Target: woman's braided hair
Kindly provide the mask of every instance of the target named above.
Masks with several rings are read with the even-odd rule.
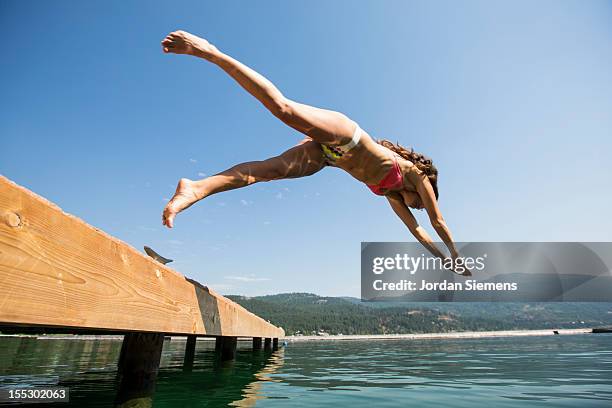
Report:
[[[439,196],[437,184],[438,176],[438,170],[433,164],[432,160],[428,157],[415,151],[411,148],[407,149],[398,143],[393,143],[386,139],[376,140],[381,145],[389,149],[412,163],[427,176],[434,191],[436,198]]]

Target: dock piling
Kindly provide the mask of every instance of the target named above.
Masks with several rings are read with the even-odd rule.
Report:
[[[152,398],[155,388],[155,384],[159,366],[164,339],[164,333],[127,333],[124,337],[118,365],[118,372],[119,388],[116,397],[115,403],[119,405],[135,399],[148,399]]]
[[[262,346],[262,338],[260,337],[253,337],[253,350],[256,351],[261,350]]]
[[[184,368],[189,371],[193,366],[197,337],[194,335],[187,336],[185,352],[184,361]]]
[[[221,336],[216,339],[220,344],[220,353],[221,361],[225,361],[234,360],[236,355],[237,341],[237,337],[233,336]]]
[[[271,351],[272,349],[272,339],[267,337],[266,336],[264,343],[264,350],[267,351]]]
[[[218,336],[216,337],[215,338],[215,352],[219,353],[221,352],[222,344],[222,336]]]

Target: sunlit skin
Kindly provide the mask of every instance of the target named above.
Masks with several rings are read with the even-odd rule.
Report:
[[[184,54],[201,58],[218,66],[234,79],[238,84],[258,100],[278,119],[304,135],[303,139],[295,146],[279,155],[266,160],[241,163],[215,175],[199,180],[181,179],[172,198],[165,207],[162,217],[163,224],[172,229],[177,214],[200,200],[217,193],[247,186],[258,182],[309,176],[319,171],[326,166],[320,144],[336,146],[345,144],[351,140],[357,124],[340,112],[327,110],[299,103],[287,98],[265,77],[221,51],[204,39],[183,31],[174,31],[161,42],[164,53]],[[448,248],[452,258],[459,256],[448,227],[441,213],[432,187],[428,178],[409,161],[402,158],[397,158],[403,177],[403,187],[384,193],[394,211],[412,233],[435,257],[445,257],[425,230],[417,222],[410,209],[425,209],[433,228]],[[378,184],[387,174],[393,165],[393,152],[377,143],[364,130],[359,143],[334,163],[361,182],[368,184]]]

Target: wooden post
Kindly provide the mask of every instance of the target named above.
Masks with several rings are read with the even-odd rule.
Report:
[[[225,361],[234,360],[236,355],[237,341],[237,337],[233,336],[222,336],[217,338],[222,340],[220,341],[221,345],[221,351],[220,349],[221,357],[221,361]]]
[[[256,351],[261,350],[262,346],[262,338],[260,337],[253,337],[253,351]]]
[[[184,369],[189,370],[193,367],[197,337],[194,335],[188,335],[187,338],[185,351],[184,362]]]
[[[267,337],[266,336],[264,343],[264,350],[267,351],[271,351],[272,349],[272,339]]]
[[[273,350],[277,350],[278,348],[278,338],[273,338],[272,343],[272,348]]]
[[[147,405],[151,405],[162,351],[164,339],[164,333],[129,333],[124,336],[120,357],[118,364],[118,374],[119,385],[115,401],[116,406],[136,400]]]
[[[238,337],[232,336],[218,336],[215,345],[215,353],[217,353],[221,359],[221,361],[226,361],[233,360],[236,356],[236,347],[238,344]]]
[[[222,336],[217,336],[215,339],[215,352],[221,352],[222,344]]]

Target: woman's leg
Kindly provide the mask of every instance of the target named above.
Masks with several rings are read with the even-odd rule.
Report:
[[[180,212],[202,199],[216,193],[244,187],[259,182],[290,178],[297,178],[311,175],[322,169],[325,163],[320,145],[307,137],[301,143],[278,156],[265,160],[242,163],[215,175],[201,180],[194,181],[187,179],[180,179],[175,194],[164,209],[162,223],[172,229],[175,216]]]
[[[343,114],[338,112],[318,108],[295,102],[287,98],[266,78],[252,69],[231,57],[223,53],[207,41],[184,31],[177,31],[169,34],[162,42],[164,52],[191,55],[205,59],[217,65],[233,78],[248,92],[256,98],[273,114],[289,126],[312,138],[314,141],[325,144],[343,144],[350,141],[355,130],[355,123]]]

